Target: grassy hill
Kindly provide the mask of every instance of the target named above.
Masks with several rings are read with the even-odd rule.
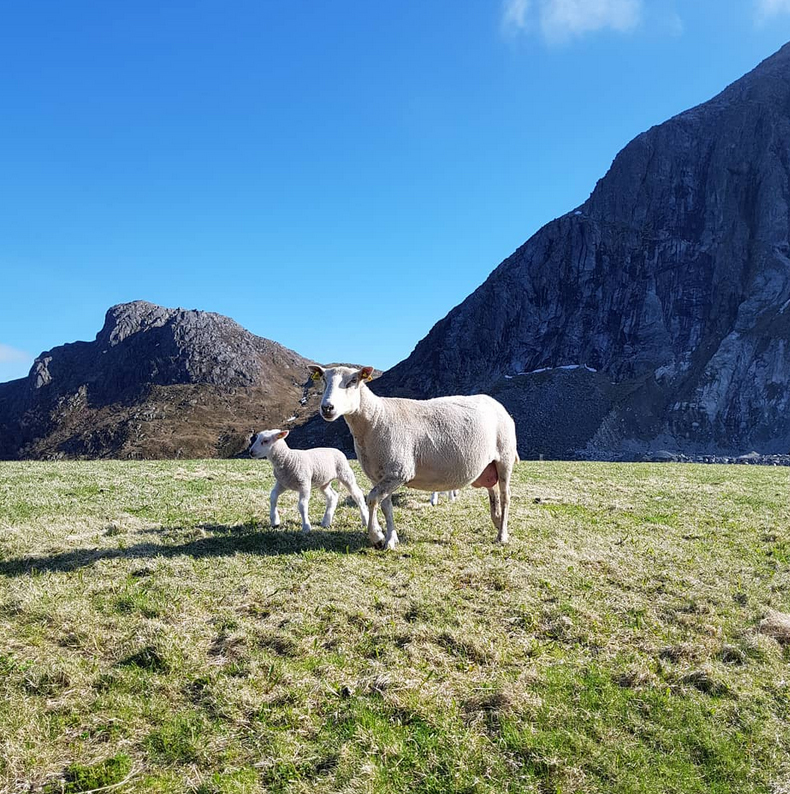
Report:
[[[762,620],[773,610],[790,612],[790,505],[787,468],[523,462],[517,466],[509,547],[496,547],[485,492],[466,490],[457,503],[430,508],[423,493],[403,491],[395,510],[404,543],[388,555],[369,548],[354,507],[340,505],[334,529],[301,535],[293,495],[284,498],[284,528],[268,528],[269,464],[242,460],[201,462],[0,463],[0,791],[275,792],[779,792],[790,792],[790,650]],[[311,513],[317,526],[322,502],[316,493]]]

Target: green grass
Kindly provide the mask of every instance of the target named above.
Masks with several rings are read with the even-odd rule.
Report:
[[[426,494],[404,491],[395,498],[402,545],[390,554],[369,548],[354,505],[340,504],[333,529],[301,535],[294,494],[282,498],[284,527],[268,528],[269,466],[255,461],[0,463],[0,791],[269,792],[679,792],[789,792],[790,782],[790,650],[757,630],[769,609],[790,613],[790,471],[771,467],[521,462],[516,469],[509,547],[496,547],[485,492],[466,489],[456,503],[429,507]],[[322,513],[319,493],[310,511],[316,528]]]

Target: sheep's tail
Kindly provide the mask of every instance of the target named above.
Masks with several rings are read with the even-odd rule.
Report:
[[[516,450],[515,457],[515,461],[513,462],[517,463],[520,462],[520,458],[517,451]]]

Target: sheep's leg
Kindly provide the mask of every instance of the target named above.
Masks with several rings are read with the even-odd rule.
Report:
[[[368,520],[367,524],[369,541],[375,548],[383,548],[385,539],[384,533],[379,525],[376,513],[377,505],[371,506],[368,495],[366,499],[366,505],[368,513]]]
[[[353,498],[359,509],[363,527],[368,527],[369,513],[365,501],[365,497],[362,491],[359,487],[352,473],[350,478],[340,477],[340,481]]]
[[[302,531],[307,532],[311,531],[311,527],[309,519],[309,510],[310,488],[308,487],[299,491],[298,506],[298,510],[302,520]]]
[[[385,549],[390,550],[394,549],[399,542],[394,522],[393,507],[390,494],[381,501],[381,506],[384,513],[387,527],[387,533],[384,545]]]
[[[327,528],[331,526],[334,515],[339,499],[339,495],[332,487],[330,482],[321,489],[326,499],[326,510],[323,518],[321,522],[322,527]]]
[[[501,527],[501,510],[499,493],[497,491],[495,486],[488,489],[491,518],[495,528],[499,531]]]
[[[453,490],[449,491],[449,497],[451,502],[454,502],[458,498],[459,492],[458,490]]]
[[[277,528],[280,524],[280,518],[277,506],[278,499],[283,490],[284,490],[277,480],[270,494],[270,523],[272,527]]]
[[[387,513],[388,508],[384,507],[384,500],[391,496],[394,491],[406,482],[405,478],[388,477],[382,480],[374,486],[368,495],[366,501],[369,512],[368,532],[371,542],[378,547],[389,548],[394,548],[398,541],[394,525],[392,521],[391,501],[389,505],[389,517]],[[380,503],[387,519],[387,534],[385,538],[376,520],[376,512]]]
[[[435,507],[438,503],[439,499],[439,492],[437,491],[433,491],[430,498],[430,504]]]
[[[509,510],[509,505],[511,496],[510,485],[510,479],[512,471],[512,464],[508,466],[498,464],[499,480],[499,488],[501,500],[501,519],[497,540],[500,544],[506,544],[509,540],[508,526]]]

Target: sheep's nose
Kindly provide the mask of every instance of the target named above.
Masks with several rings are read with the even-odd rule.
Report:
[[[326,416],[330,416],[334,412],[334,408],[333,404],[329,403],[323,403],[321,406],[322,413]]]

